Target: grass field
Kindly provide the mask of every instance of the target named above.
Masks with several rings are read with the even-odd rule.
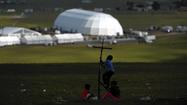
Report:
[[[88,48],[86,45],[60,45],[56,46],[12,46],[8,47],[0,48],[0,63],[4,64],[5,63],[95,63],[98,61],[98,57],[100,52],[99,49]],[[186,63],[187,51],[187,43],[186,41],[187,37],[185,34],[179,35],[162,36],[158,36],[156,42],[152,44],[139,43],[135,43],[119,44],[110,46],[114,49],[104,51],[104,59],[108,54],[112,54],[115,58],[114,57],[114,62],[153,62],[151,63],[158,62],[171,62]]]
[[[186,20],[187,16],[187,12],[154,12],[150,13],[142,12],[126,12],[122,13],[117,13],[111,14],[119,20],[121,25],[123,26],[124,30],[127,30],[128,28],[143,29],[147,28],[152,25],[159,26],[169,25],[173,26],[180,25],[187,25],[187,21]],[[25,18],[18,19],[14,19],[10,18],[12,16],[6,16],[8,17],[2,16],[0,14],[0,25],[3,26],[13,26],[32,27],[39,27],[37,26],[44,27],[52,27],[54,21],[58,15],[58,13],[49,12],[39,13],[41,12],[30,15]]]
[[[104,51],[104,58],[109,54],[114,55],[114,60],[116,72],[112,79],[119,81],[119,84],[121,92],[121,101],[117,102],[105,101],[97,101],[83,102],[79,100],[80,93],[85,83],[90,83],[92,86],[92,92],[97,93],[97,75],[99,50],[85,47],[87,45],[76,45],[40,46],[13,46],[0,48],[0,105],[97,105],[165,105],[187,105],[187,65],[186,67],[187,59],[187,34],[177,34],[175,35],[161,35],[157,36],[157,40],[153,44],[137,43],[133,43],[110,45],[113,49],[110,51]],[[168,13],[153,13],[151,14],[143,13],[113,14],[118,19],[125,29],[130,28],[144,28],[151,25],[156,25],[160,26],[165,25],[170,25],[175,26],[179,24],[187,25],[187,12],[174,12]],[[13,19],[8,16],[0,16],[0,26],[18,26],[31,27],[36,26],[51,27],[55,18],[56,18],[57,14],[52,14],[44,13],[43,15],[39,14],[32,15],[23,19]],[[149,96],[151,99],[147,101],[140,99]],[[102,87],[102,93],[106,92]]]
[[[121,92],[121,101],[117,102],[99,101],[83,102],[79,100],[80,93],[85,83],[91,83],[92,87],[91,91],[95,94],[97,94],[97,76],[98,64],[88,63],[73,63],[67,64],[36,64],[35,65],[29,64],[19,65],[21,64],[13,65],[0,65],[1,68],[7,68],[0,70],[0,80],[1,84],[0,91],[0,104],[3,105],[96,105],[106,105],[104,104],[113,105],[176,105],[185,105],[187,102],[187,85],[186,83],[187,78],[186,76],[187,70],[186,64],[180,64],[174,63],[170,64],[152,63],[115,63],[116,73],[112,79],[119,81],[119,84]],[[146,97],[148,96],[152,98],[147,101],[141,100],[142,97]],[[101,94],[106,91],[102,88]]]
[[[148,27],[153,25],[161,27],[162,26],[169,25],[173,26],[182,25],[187,25],[187,21],[186,20],[187,16],[187,12],[161,12],[143,13],[139,12],[141,13],[124,13],[124,15],[114,15],[120,22],[123,27],[126,28],[132,28],[139,29],[148,28]]]
[[[119,81],[119,84],[121,92],[121,101],[117,102],[103,101],[99,101],[83,102],[79,100],[80,93],[85,83],[90,83],[92,86],[92,90],[96,95],[97,91],[97,75],[98,65],[97,63],[99,54],[99,50],[85,47],[85,45],[62,45],[50,47],[42,46],[16,46],[0,48],[0,63],[1,61],[0,69],[0,83],[2,84],[0,88],[0,105],[96,105],[94,104],[101,105],[143,105],[186,105],[187,101],[187,83],[186,85],[187,78],[186,74],[187,66],[186,67],[187,57],[186,34],[174,35],[159,36],[156,42],[152,44],[136,43],[121,44],[117,45],[112,45],[112,51],[104,51],[104,58],[108,54],[112,54],[114,58],[116,73],[112,79]],[[148,96],[152,99],[147,101],[141,99]],[[105,89],[102,89],[102,93],[104,93]],[[11,63],[17,63],[15,64],[9,64]],[[21,64],[26,63],[28,64]]]

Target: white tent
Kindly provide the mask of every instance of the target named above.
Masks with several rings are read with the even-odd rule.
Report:
[[[173,32],[174,30],[172,26],[164,26],[160,29],[163,31],[166,32],[170,33],[168,32]]]
[[[112,16],[108,14],[97,12],[90,11],[86,10],[76,9],[69,9],[71,10],[67,10],[59,15],[56,19],[54,23],[54,27],[60,29],[61,31],[76,32],[89,35],[105,35],[110,36],[123,35],[123,31],[122,27],[117,19],[116,19]]]
[[[0,47],[4,46],[13,45],[19,45],[20,43],[20,39],[16,36],[0,36]]]
[[[43,35],[39,36],[25,36],[21,38],[21,43],[28,45],[37,44],[50,45],[54,44],[53,43],[53,40],[51,36],[49,35]]]
[[[54,43],[55,41],[57,44],[70,43],[80,42],[84,41],[84,36],[83,38],[82,34],[78,33],[73,33],[75,34],[70,33],[68,34],[58,34],[53,36]]]
[[[5,27],[1,29],[0,30],[0,35],[3,36],[18,36],[20,38],[22,36],[29,35],[33,35],[37,36],[41,35],[41,33],[28,29],[20,27]]]

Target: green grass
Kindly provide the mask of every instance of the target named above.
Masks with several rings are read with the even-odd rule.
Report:
[[[123,15],[119,14],[121,15],[114,15],[120,22],[122,26],[126,29],[127,28],[131,28],[140,29],[147,28],[152,25],[162,27],[160,26],[169,25],[173,26],[182,25],[187,25],[187,20],[186,22],[187,14],[186,12],[161,12],[143,13],[142,12],[138,13],[137,12],[135,13],[131,12],[129,13],[124,13]]]
[[[130,44],[126,45],[121,48],[118,49],[114,47],[115,50],[112,51],[116,52],[114,51],[117,50],[118,54],[114,55],[118,57],[119,62],[156,62],[167,62],[169,61],[184,62],[182,61],[187,62],[184,60],[179,60],[180,58],[185,57],[186,57],[187,51],[186,49],[187,47],[185,43],[186,43],[186,37],[185,35],[183,36],[171,36],[157,37],[157,39],[155,43],[148,45],[150,44],[137,44],[139,43],[134,44]],[[121,50],[122,49],[124,50]]]
[[[52,27],[53,25],[53,23],[56,17],[57,17],[57,13],[53,13],[51,12],[49,16],[49,13],[45,12],[47,13],[42,13],[42,16],[41,13],[37,13],[30,15],[29,15],[24,18],[16,19],[17,18],[12,18],[12,16],[7,15],[9,16],[4,15],[6,16],[0,16],[0,20],[1,26],[12,26],[25,27],[29,27],[27,28],[34,27]]]
[[[112,78],[112,80],[118,80],[121,92],[121,101],[117,102],[105,102],[101,101],[85,102],[80,101],[79,97],[85,83],[90,83],[92,87],[91,90],[94,94],[97,94],[97,76],[98,64],[86,63],[71,63],[69,64],[37,64],[33,65],[28,64],[6,65],[0,65],[1,68],[6,68],[0,70],[0,80],[1,84],[0,91],[0,103],[3,105],[24,105],[28,104],[43,105],[76,105],[74,104],[83,105],[96,105],[94,104],[103,105],[107,104],[110,105],[120,105],[124,104],[133,105],[179,105],[186,105],[179,98],[187,98],[187,89],[186,79],[187,81],[186,73],[187,73],[185,64],[178,64],[174,63],[170,64],[154,63],[115,63],[116,73]],[[140,99],[146,96],[150,96],[152,100],[148,101],[141,101]],[[101,94],[106,91],[101,87]],[[26,89],[26,91],[22,93],[22,89]],[[60,101],[59,98],[67,101]],[[46,89],[46,92],[43,92],[43,89]]]
[[[123,12],[121,13],[116,13],[118,14],[113,13],[112,15],[118,19],[125,30],[129,29],[127,28],[144,29],[152,25],[159,26],[169,25],[173,26],[180,25],[187,25],[187,20],[186,22],[187,14],[186,12],[147,12],[149,13],[143,12]],[[14,19],[7,17],[6,19],[4,16],[0,16],[0,20],[1,26],[13,26],[32,27],[39,27],[37,26],[44,27],[52,27],[54,21],[58,15],[58,13],[48,12],[36,12],[35,14],[29,15],[25,18],[21,19]]]
[[[59,45],[57,46],[12,46],[8,47],[0,48],[0,63],[89,63],[87,62],[92,63],[98,62],[99,53],[100,53],[99,49],[88,48],[86,45]],[[103,58],[105,58],[108,54],[112,54],[114,57],[114,62],[182,62],[186,62],[187,52],[187,41],[186,43],[187,36],[185,35],[173,35],[169,36],[158,36],[156,41],[153,44],[135,43],[120,44],[109,46],[113,48],[112,50],[105,50],[103,54]]]

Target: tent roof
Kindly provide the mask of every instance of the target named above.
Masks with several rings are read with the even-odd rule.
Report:
[[[69,9],[71,10],[67,10],[59,15],[55,21],[54,23],[54,27],[61,29],[63,30],[61,31],[68,31],[77,32],[90,35],[115,35],[120,34],[118,35],[123,35],[123,31],[122,27],[117,19],[116,19],[112,16],[111,15],[99,12],[90,11],[86,10],[76,9]]]
[[[67,10],[63,13],[65,14],[63,15],[74,16],[81,18],[85,18],[83,19],[88,18],[95,16],[106,16],[110,17],[112,16],[104,13],[92,11],[85,10],[79,9],[69,9],[71,10]]]
[[[30,33],[34,33],[40,35],[41,35],[41,33],[28,29],[20,27],[5,27],[1,29],[0,30],[0,34],[5,35],[12,34],[22,31],[26,32],[27,30],[27,34],[29,32]]]
[[[68,33],[64,34],[58,34],[53,36],[59,39],[67,38],[71,39],[78,38],[83,38],[82,34],[78,33],[73,34],[72,33]]]
[[[23,38],[27,40],[52,40],[52,37],[49,35],[42,35],[40,36],[24,36]]]
[[[5,27],[1,29],[0,28],[0,33],[3,34],[7,34],[16,32],[22,30],[24,28],[14,27]]]

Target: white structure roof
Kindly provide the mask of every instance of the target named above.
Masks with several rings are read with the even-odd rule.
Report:
[[[5,27],[1,29],[0,30],[0,35],[5,36],[16,36],[21,37],[21,35],[37,35],[35,36],[41,35],[41,33],[28,29],[20,27]]]
[[[49,35],[42,35],[40,36],[24,36],[21,38],[21,42],[24,44],[30,45],[33,44],[40,44],[49,45],[50,43],[50,46],[53,42],[53,40],[51,36]]]
[[[55,27],[63,31],[79,32],[79,33],[91,35],[105,35],[110,36],[123,35],[123,31],[122,27],[117,19],[116,19],[112,16],[108,14],[97,12],[90,11],[86,10],[76,9],[69,9],[71,10],[67,10],[59,15],[56,19],[54,23],[54,27]]]
[[[0,36],[0,48],[1,46],[14,45],[19,45],[20,43],[20,39],[16,36]]]
[[[59,44],[64,43],[69,43],[80,42],[84,41],[84,38],[81,33],[67,33],[65,34],[58,34],[53,36],[53,40]]]

